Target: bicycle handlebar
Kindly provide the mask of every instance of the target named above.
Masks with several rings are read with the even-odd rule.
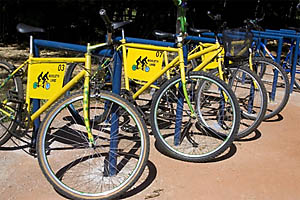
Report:
[[[219,14],[214,15],[209,11],[207,11],[207,14],[212,20],[216,21],[220,21],[221,19],[221,15]]]
[[[227,26],[227,22],[223,20],[223,21],[222,23],[222,18],[221,14],[216,14],[214,15],[210,12],[212,11],[207,11],[207,13],[208,17],[212,19],[215,23],[216,28],[215,28],[214,32],[216,37],[218,37],[218,33],[222,32]]]
[[[248,29],[253,29],[258,30],[260,31],[264,29],[258,24],[258,23],[262,21],[263,19],[264,21],[264,14],[261,18],[257,18],[253,19],[254,20],[248,19],[244,20],[244,22],[246,25]]]
[[[107,31],[107,42],[108,44],[112,44],[112,34],[113,30],[112,23],[108,17],[105,9],[100,9],[99,13],[101,17],[105,24]]]
[[[101,17],[104,22],[107,29],[108,33],[112,33],[112,23],[108,17],[105,9],[100,9],[99,13]]]

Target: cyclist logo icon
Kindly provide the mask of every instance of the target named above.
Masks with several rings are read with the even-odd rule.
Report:
[[[142,58],[140,55],[139,57],[136,61],[136,65],[134,65],[132,66],[132,70],[134,71],[138,69],[140,69],[146,72],[149,72],[150,70],[149,66],[146,66],[147,63],[148,65],[148,60],[147,62],[148,57],[146,55],[146,57],[142,59]]]
[[[34,82],[33,87],[35,89],[39,87],[45,88],[47,91],[50,87],[50,83],[48,82],[49,78],[48,75],[49,77],[49,72],[48,72],[43,75],[43,72],[41,72],[37,78],[37,82]]]

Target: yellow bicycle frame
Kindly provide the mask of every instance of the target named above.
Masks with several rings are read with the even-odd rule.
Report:
[[[176,63],[178,63],[180,68],[181,80],[183,85],[183,89],[184,95],[191,112],[191,117],[195,116],[195,113],[193,108],[187,95],[186,85],[185,68],[184,61],[182,45],[181,47],[180,44],[178,48],[168,47],[157,46],[144,44],[132,43],[126,43],[126,39],[122,39],[121,41],[121,45],[123,56],[124,71],[125,79],[125,87],[128,91],[129,89],[129,81],[127,69],[128,69],[127,62],[127,58],[126,51],[127,53],[127,48],[131,48],[149,50],[159,51],[166,52],[174,52],[178,54],[178,56],[169,63],[162,69],[159,71],[146,83],[133,95],[133,99],[135,99],[148,88],[160,77],[164,74],[170,69],[175,66]]]
[[[29,57],[25,62],[12,72],[6,80],[1,84],[0,88],[11,78],[19,72],[22,68],[26,66],[30,67],[30,65],[35,64],[45,64],[45,65],[53,63],[85,63],[85,69],[81,71],[64,86],[54,94],[35,112],[30,116],[30,121],[34,121],[38,117],[48,108],[64,94],[70,89],[80,80],[84,77],[83,107],[83,111],[85,124],[87,131],[90,144],[93,144],[94,140],[93,136],[91,132],[89,118],[89,84],[91,73],[91,51],[100,47],[106,46],[108,43],[103,43],[92,46],[88,44],[87,48],[87,52],[84,57],[68,58],[64,57],[52,58],[47,58],[33,57],[31,53]],[[30,99],[29,92],[31,86],[27,84],[26,87],[26,95],[25,100],[27,107],[29,114],[30,112]],[[0,111],[11,118],[13,118],[13,115],[6,111],[1,108]],[[8,103],[6,99],[2,104]],[[9,106],[5,106],[9,110],[11,110]]]
[[[193,71],[199,71],[203,70],[206,71],[207,69],[218,68],[218,77],[222,80],[226,82],[228,81],[226,79],[225,81],[224,73],[222,67],[224,59],[224,54],[223,50],[224,48],[217,42],[218,43],[210,44],[201,44],[201,43],[192,50],[188,55],[188,61],[198,58],[204,55],[207,55],[198,66],[193,69]],[[209,66],[208,68],[208,64],[212,62],[216,57],[217,59],[217,63],[218,63],[215,67]],[[250,53],[249,60],[250,68],[253,72],[252,59],[252,54]],[[258,87],[255,81],[253,83],[256,90]],[[200,48],[204,46],[206,48]],[[199,50],[199,51],[196,50],[200,49]]]

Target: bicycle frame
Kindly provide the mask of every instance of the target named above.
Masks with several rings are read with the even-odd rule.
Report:
[[[206,43],[202,44],[201,42],[191,51],[188,53],[188,57],[187,60],[190,61],[194,59],[199,58],[205,55],[208,55],[202,61],[199,65],[193,68],[193,71],[205,71],[211,69],[217,68],[219,73],[218,77],[222,80],[226,82],[228,82],[228,81],[224,75],[224,71],[222,66],[224,65],[224,49],[216,39],[216,43]],[[251,91],[250,95],[253,96],[253,91],[258,88],[257,83],[253,82]],[[253,72],[252,59],[252,54],[250,53],[249,60],[250,68]],[[215,61],[213,59],[217,58],[217,65],[215,66],[209,66],[210,63]],[[254,103],[250,101],[248,107],[249,105],[249,110],[247,111],[251,112],[252,105],[250,104]],[[196,38],[194,37],[196,36],[192,36],[193,39],[190,40],[200,39],[200,37]],[[225,101],[227,100],[225,93],[224,95]],[[196,51],[199,50],[201,51]]]
[[[129,81],[127,69],[128,68],[127,63],[126,56],[127,48],[144,49],[149,50],[160,51],[164,51],[165,65],[162,70],[161,70],[149,81],[145,84],[133,95],[133,99],[135,99],[148,88],[161,76],[165,73],[167,73],[167,77],[169,77],[168,71],[169,72],[173,65],[177,66],[179,65],[181,76],[182,78],[186,72],[184,72],[185,64],[184,57],[186,57],[186,63],[194,59],[210,53],[210,55],[200,64],[195,68],[194,67],[193,71],[207,70],[207,65],[211,62],[216,58],[218,58],[218,65],[214,68],[218,68],[220,80],[226,81],[223,75],[224,73],[222,67],[223,66],[222,62],[224,59],[224,55],[222,55],[223,48],[219,42],[214,43],[209,45],[205,48],[200,50],[201,51],[196,52],[197,49],[201,48],[201,45],[197,45],[197,47],[190,52],[183,52],[184,47],[177,48],[158,46],[159,42],[157,41],[153,41],[141,40],[137,38],[127,38],[132,43],[126,43],[127,40],[123,36],[123,39],[119,39],[122,43],[121,47],[123,54],[124,71],[125,81],[125,88],[129,91]],[[170,63],[167,57],[167,52],[177,52],[178,56],[174,58]],[[161,42],[172,46],[172,43]],[[256,83],[253,84],[254,88],[258,88],[257,87]],[[154,45],[149,45],[150,42],[154,43]],[[185,79],[184,77],[183,83],[185,83]],[[188,35],[187,40],[190,39]],[[226,94],[225,99],[226,101]]]
[[[200,48],[202,47],[201,45],[197,45],[188,55],[188,61],[198,58],[209,53],[211,54],[201,62],[198,66],[193,69],[193,71],[196,71],[205,70],[208,64],[216,58],[222,58],[221,51],[222,53],[223,49],[219,43],[214,43],[216,44],[212,44],[205,48]],[[221,64],[221,59],[218,59],[218,67],[220,70]],[[219,77],[223,80],[224,80],[224,77],[222,76]],[[195,52],[198,49],[201,51]]]
[[[125,38],[121,39],[121,44],[123,59],[125,78],[125,87],[128,91],[129,89],[129,81],[127,69],[127,67],[128,69],[126,56],[127,48],[142,49],[163,52],[174,52],[178,54],[178,56],[169,63],[161,70],[157,72],[153,78],[152,78],[144,85],[133,95],[133,99],[135,99],[148,88],[160,77],[164,74],[170,69],[177,63],[179,63],[180,72],[183,86],[183,90],[185,98],[188,104],[189,108],[191,112],[191,116],[195,116],[195,112],[193,108],[187,95],[186,85],[185,70],[183,47],[181,45],[177,48],[172,47],[156,46],[147,44],[131,43],[127,43]]]
[[[31,45],[29,58],[12,72],[1,85],[0,88],[9,80],[15,75],[22,69],[27,65],[30,70],[30,66],[34,64],[45,64],[43,65],[52,64],[57,64],[58,68],[60,67],[61,63],[85,63],[85,69],[80,72],[71,80],[50,98],[48,98],[47,102],[35,111],[30,117],[30,121],[34,121],[36,119],[48,108],[79,81],[84,77],[84,89],[83,93],[84,97],[84,102],[83,106],[84,114],[84,119],[86,127],[88,134],[90,145],[92,145],[94,141],[93,136],[91,132],[89,121],[89,114],[88,110],[89,106],[89,85],[91,66],[91,51],[104,46],[107,46],[107,42],[91,46],[88,44],[87,48],[87,52],[84,57],[74,58],[63,57],[55,58],[47,58],[33,57],[32,49],[33,45]],[[26,96],[25,101],[27,108],[28,113],[30,113],[30,106],[31,96],[30,98],[31,85],[27,84],[26,87]],[[9,114],[9,113],[2,109],[0,109],[0,112],[10,117],[14,117]],[[28,82],[29,80],[29,71],[28,69]],[[31,36],[31,44],[32,44],[33,39]],[[62,71],[66,68],[62,69]]]

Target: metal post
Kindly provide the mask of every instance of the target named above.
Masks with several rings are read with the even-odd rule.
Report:
[[[183,111],[184,97],[182,86],[181,82],[179,85],[178,91],[179,90],[177,103],[176,114],[175,126],[174,141],[174,145],[180,145],[181,137],[182,118]],[[187,49],[187,45],[185,45],[184,44],[183,49],[184,64],[186,67],[188,60],[187,62],[188,53]]]
[[[117,155],[119,126],[118,106],[114,105],[112,108],[111,124],[110,139],[110,144],[109,159],[108,157],[109,162],[108,167],[109,165],[109,176],[111,176],[116,175],[117,171]],[[117,51],[114,57],[114,68],[112,92],[116,94],[120,94],[121,84],[122,63],[122,51]]]
[[[36,139],[38,131],[40,124],[40,117],[36,117],[38,118],[34,120],[34,125],[32,137],[32,141],[31,142],[34,147],[36,144]],[[34,57],[40,57],[39,51],[38,47],[34,44],[34,41],[32,37],[31,40],[31,52],[33,49],[33,53],[32,51]],[[31,99],[31,101],[33,106],[32,113],[35,113],[40,107],[40,99]]]
[[[291,71],[291,77],[290,88],[290,92],[291,94],[293,90],[294,80],[295,82],[296,67],[298,58],[299,48],[299,37],[300,39],[299,35],[296,40],[296,43],[294,53],[294,58],[292,63],[293,63]]]

